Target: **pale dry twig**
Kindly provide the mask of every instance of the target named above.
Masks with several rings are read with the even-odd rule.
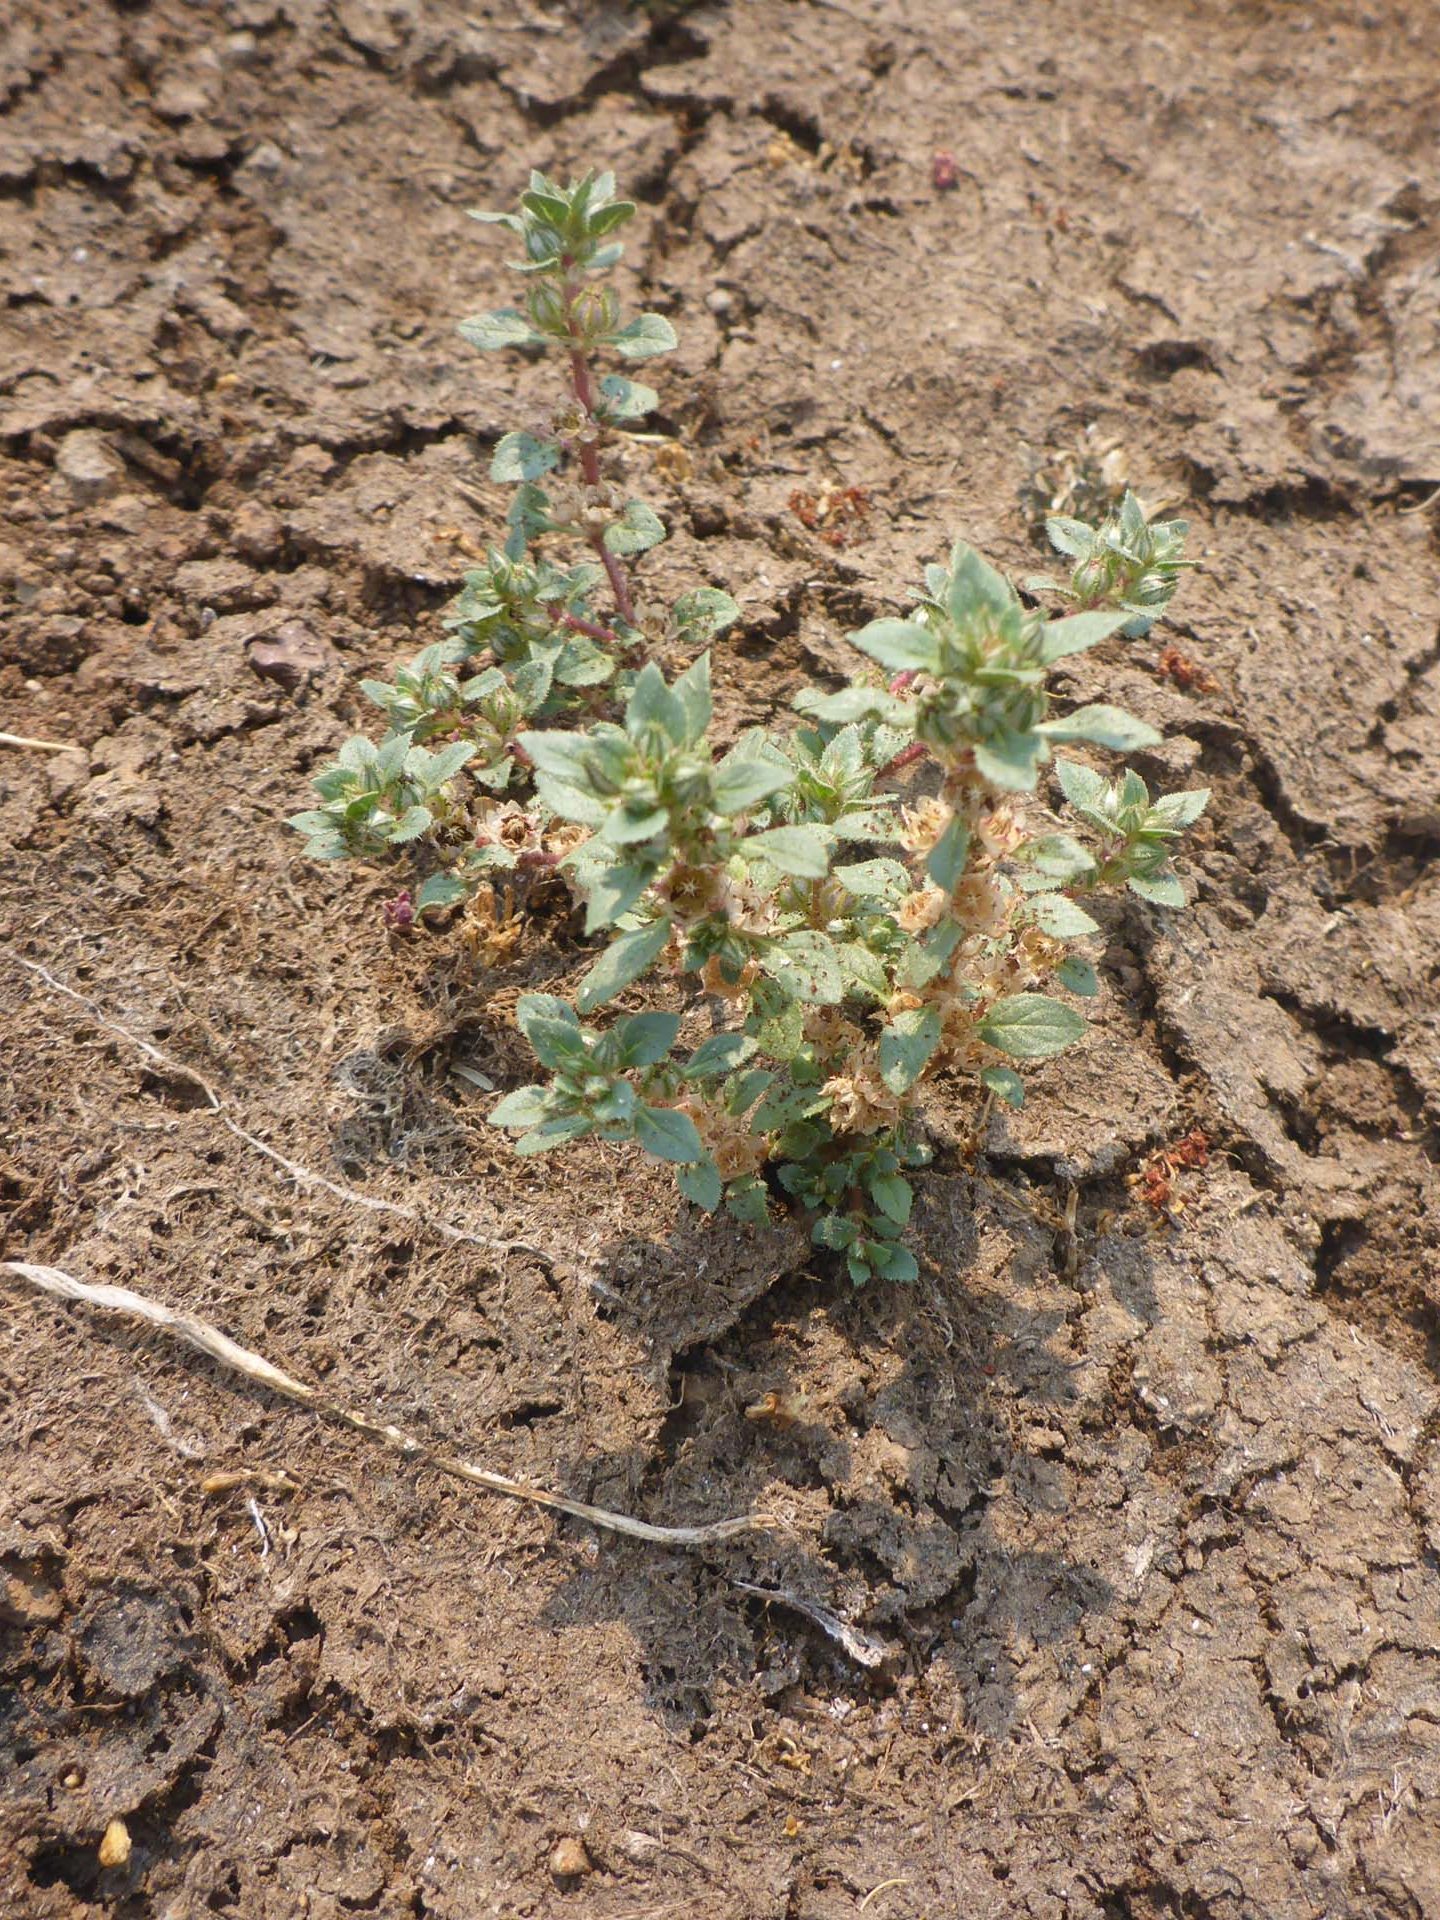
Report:
[[[159,1329],[280,1396],[376,1440],[400,1454],[493,1493],[562,1513],[597,1527],[662,1546],[681,1547],[709,1546],[743,1533],[775,1525],[769,1515],[753,1514],[693,1527],[658,1526],[524,1484],[436,1450],[391,1424],[380,1422],[323,1398],[318,1389],[297,1379],[196,1316],[164,1306],[126,1287],[87,1284],[57,1268],[20,1261],[5,1261],[0,1270],[51,1296],[118,1313]]]

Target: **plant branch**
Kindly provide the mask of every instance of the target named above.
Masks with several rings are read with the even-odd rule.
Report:
[[[599,556],[607,574],[619,615],[627,624],[634,625],[634,608],[627,577],[618,559],[605,545],[603,531],[595,530],[588,535],[590,543]],[[598,424],[595,412],[595,399],[588,360],[583,347],[577,344],[572,350],[570,358],[572,385],[576,400],[590,422]],[[601,483],[598,447],[592,439],[582,438],[579,447],[583,475],[588,486],[597,490]]]
[[[591,621],[567,611],[560,615],[561,624],[572,630],[600,642],[620,647],[625,644],[613,628],[600,623]]]
[[[67,753],[85,751],[78,743],[55,741],[19,735],[0,731],[0,746],[49,752]]]
[[[915,741],[900,751],[881,771],[883,775],[891,775],[906,768],[923,757],[928,750],[924,742]]]

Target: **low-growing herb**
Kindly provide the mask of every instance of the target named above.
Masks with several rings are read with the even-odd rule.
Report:
[[[316,858],[377,858],[410,843],[434,869],[403,896],[407,918],[462,903],[499,873],[564,879],[595,949],[569,996],[525,994],[516,1014],[541,1076],[501,1100],[490,1118],[531,1155],[587,1138],[629,1143],[672,1167],[687,1201],[759,1222],[776,1203],[796,1208],[853,1279],[914,1280],[918,1263],[905,1241],[925,1146],[926,1089],[943,1076],[981,1102],[1022,1103],[1025,1067],[1079,1043],[1099,980],[1085,947],[1101,930],[1089,909],[1097,895],[1121,888],[1162,909],[1184,904],[1170,856],[1209,798],[1202,789],[1154,798],[1135,770],[1106,775],[1074,749],[1124,755],[1159,743],[1153,727],[1109,703],[1061,708],[1050,683],[1059,663],[1161,617],[1184,567],[1182,521],[1148,521],[1132,493],[1095,525],[1052,517],[1050,538],[1076,564],[1068,582],[1030,582],[1035,604],[963,542],[931,568],[909,611],[873,620],[850,636],[862,659],[848,687],[804,693],[790,730],[754,729],[716,749],[709,645],[739,617],[735,600],[715,585],[696,586],[665,610],[647,603],[634,565],[666,532],[656,513],[616,485],[608,461],[617,436],[657,405],[652,389],[594,366],[600,353],[641,361],[676,344],[663,315],[625,316],[603,276],[621,252],[613,234],[636,214],[604,174],[562,188],[537,173],[515,214],[488,215],[520,240],[521,303],[461,325],[477,348],[559,351],[567,389],[543,431],[507,434],[495,449],[491,476],[516,488],[504,542],[470,575],[444,618],[447,637],[366,691],[389,723],[383,743],[354,738],[316,779],[322,805],[294,819]],[[617,1014],[612,1004],[643,981],[663,1005]],[[668,678],[653,654],[690,659]]]

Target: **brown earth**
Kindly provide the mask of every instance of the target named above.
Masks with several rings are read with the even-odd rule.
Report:
[[[1440,1915],[1440,1281],[1437,1258],[1440,455],[1440,13],[1420,5],[753,0],[680,12],[459,0],[23,0],[0,47],[1,726],[78,750],[2,750],[5,1251],[186,1306],[354,1405],[539,1484],[672,1523],[766,1507],[789,1529],[690,1556],[625,1542],[443,1481],[135,1331],[4,1286],[0,1516],[0,1911],[13,1916],[485,1916],[1299,1920]],[[846,670],[845,627],[889,607],[957,531],[1020,573],[1038,560],[1018,498],[1038,457],[1095,431],[1150,499],[1183,505],[1203,559],[1166,634],[1201,671],[1188,692],[1157,667],[1161,638],[1110,648],[1074,676],[1165,726],[1147,773],[1213,785],[1184,916],[1112,913],[1095,1036],[967,1159],[968,1113],[936,1108],[941,1157],[922,1185],[920,1286],[852,1295],[790,1235],[694,1224],[661,1180],[602,1148],[544,1167],[510,1160],[483,1115],[524,1064],[492,996],[573,973],[580,956],[544,929],[496,965],[455,935],[387,936],[378,910],[396,875],[309,868],[283,825],[315,765],[367,714],[355,684],[421,645],[491,518],[483,448],[545,402],[547,372],[474,357],[453,322],[504,296],[499,247],[462,210],[512,199],[531,163],[565,173],[596,161],[641,198],[628,287],[676,320],[683,347],[659,369],[667,460],[631,462],[674,531],[647,576],[729,584],[746,620],[716,660],[726,726],[782,713],[801,683]],[[419,1209],[414,1221],[291,1180],[101,1016],[207,1076],[237,1123],[327,1179]],[[741,1584],[788,1587],[886,1643],[876,1669]],[[829,484],[868,488],[871,513],[831,547],[788,504]],[[1158,1214],[1155,1154],[1199,1125],[1214,1145]],[[435,1220],[546,1254],[446,1242]],[[130,1860],[101,1869],[100,1836],[120,1817]],[[791,1424],[745,1417],[771,1392],[791,1402]],[[291,683],[256,672],[277,638]]]

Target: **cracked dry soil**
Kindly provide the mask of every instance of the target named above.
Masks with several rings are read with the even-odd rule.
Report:
[[[8,1289],[0,1336],[0,1908],[9,1916],[549,1916],[919,1920],[1416,1920],[1440,1914],[1440,1292],[1437,1288],[1440,846],[1440,334],[1440,15],[1415,5],[749,0],[679,12],[483,0],[20,0],[0,41],[0,676],[5,728],[79,749],[2,754],[5,1251],[185,1305],[337,1395],[515,1475],[667,1521],[767,1507],[791,1529],[700,1556],[662,1554],[457,1489],[157,1343]],[[628,457],[673,530],[646,578],[725,581],[746,609],[716,668],[727,728],[780,714],[803,682],[845,670],[844,627],[887,607],[957,531],[1016,572],[1037,560],[1017,498],[1035,455],[1095,429],[1147,496],[1190,513],[1201,558],[1169,632],[1077,665],[1073,681],[1156,717],[1168,738],[1143,771],[1215,788],[1189,869],[1196,905],[1171,923],[1121,905],[1105,925],[1104,998],[1093,1039],[975,1148],[963,1106],[934,1110],[942,1150],[919,1207],[923,1285],[850,1296],[790,1236],[696,1227],[647,1173],[598,1148],[555,1172],[512,1160],[483,1126],[488,1094],[523,1072],[503,996],[572,977],[583,960],[557,920],[491,964],[458,933],[389,940],[378,911],[394,877],[307,869],[280,820],[363,711],[356,683],[418,647],[500,507],[484,449],[547,402],[546,370],[473,357],[453,321],[504,296],[499,256],[462,210],[511,198],[530,163],[566,173],[595,159],[639,195],[628,290],[675,318],[683,346],[660,370],[667,458]],[[13,960],[30,958],[221,1089],[236,1120],[327,1177],[550,1252],[494,1258],[285,1180],[173,1077]],[[734,1583],[785,1586],[841,1611],[894,1650],[875,1672]],[[868,489],[870,516],[830,546],[788,504],[828,483]],[[1159,1217],[1134,1178],[1196,1125],[1212,1144]],[[116,1816],[132,1837],[128,1864],[100,1869],[98,1840]],[[1169,638],[1204,670],[1187,692],[1157,662]],[[300,663],[287,685],[257,674],[266,642]],[[954,190],[934,188],[934,150],[955,152]]]

